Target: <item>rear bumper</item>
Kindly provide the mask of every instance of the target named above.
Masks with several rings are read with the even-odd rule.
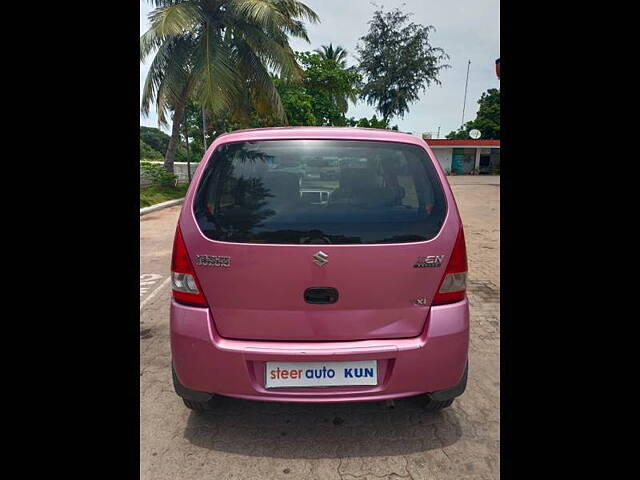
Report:
[[[185,306],[171,301],[171,347],[176,391],[180,396],[202,401],[214,394],[254,400],[288,402],[342,402],[377,401],[429,393],[439,400],[454,397],[464,392],[469,336],[469,309],[467,299],[454,304],[432,307],[422,334],[416,338],[338,342],[286,342],[231,340],[220,337],[216,331],[209,309]],[[264,389],[264,361],[306,362],[321,361],[354,361],[358,360],[377,360],[379,385],[371,387],[340,387],[273,389]]]

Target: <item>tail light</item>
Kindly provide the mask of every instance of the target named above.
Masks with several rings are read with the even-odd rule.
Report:
[[[467,263],[466,248],[463,228],[461,224],[450,259],[445,272],[443,280],[436,295],[432,303],[434,305],[446,304],[456,302],[464,299],[466,291]]]
[[[208,306],[208,305],[199,284],[191,262],[188,255],[180,227],[178,224],[174,239],[171,269],[171,273],[173,293],[173,298],[180,303],[198,306]]]

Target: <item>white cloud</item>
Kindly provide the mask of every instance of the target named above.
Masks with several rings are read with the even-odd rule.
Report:
[[[401,130],[415,132],[436,131],[440,127],[442,136],[459,127],[461,120],[467,62],[471,59],[465,121],[473,119],[478,109],[477,102],[483,92],[490,88],[500,88],[495,72],[495,59],[500,56],[499,0],[457,0],[446,2],[435,0],[384,0],[385,11],[399,6],[404,11],[413,13],[412,21],[419,24],[432,25],[436,28],[431,37],[431,44],[442,48],[449,54],[451,67],[440,74],[441,86],[433,86],[422,93],[419,101],[411,105],[406,117],[392,120]],[[355,54],[355,48],[359,38],[368,31],[367,23],[371,18],[376,7],[367,0],[308,0],[304,1],[319,15],[321,23],[308,26],[309,43],[296,39],[290,40],[294,50],[312,50],[330,42],[344,47],[351,54]],[[359,118],[364,116],[369,117],[375,113],[373,107],[360,102],[357,106],[351,106],[347,115]],[[140,15],[141,33],[148,28],[147,16],[153,6],[145,0],[141,0]],[[157,126],[157,119],[154,111],[148,118],[141,117],[141,125]],[[141,65],[140,78],[141,90],[148,69],[148,65]]]

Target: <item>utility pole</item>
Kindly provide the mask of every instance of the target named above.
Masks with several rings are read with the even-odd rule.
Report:
[[[188,126],[186,120],[184,123],[185,136],[187,155],[187,162],[188,178],[189,184],[191,181],[191,173],[190,158],[191,158],[190,154],[188,130]]]
[[[464,127],[464,119],[466,104],[467,91],[469,75],[469,71],[471,62],[469,59],[468,64],[467,73],[466,78],[464,96],[463,109],[462,114],[461,131]]]
[[[208,145],[207,147],[206,132],[206,128],[205,113],[205,109],[203,105],[202,110],[202,114],[203,134],[203,140],[204,152],[206,152]]]
[[[437,137],[435,137],[439,139],[440,137],[440,127],[439,125],[437,133]]]

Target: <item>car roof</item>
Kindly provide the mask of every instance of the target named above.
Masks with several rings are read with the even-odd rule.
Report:
[[[342,139],[383,141],[409,143],[425,146],[425,142],[420,138],[411,134],[392,130],[369,128],[341,127],[308,127],[278,127],[262,128],[239,130],[223,134],[216,138],[215,144],[246,141],[285,139]]]

